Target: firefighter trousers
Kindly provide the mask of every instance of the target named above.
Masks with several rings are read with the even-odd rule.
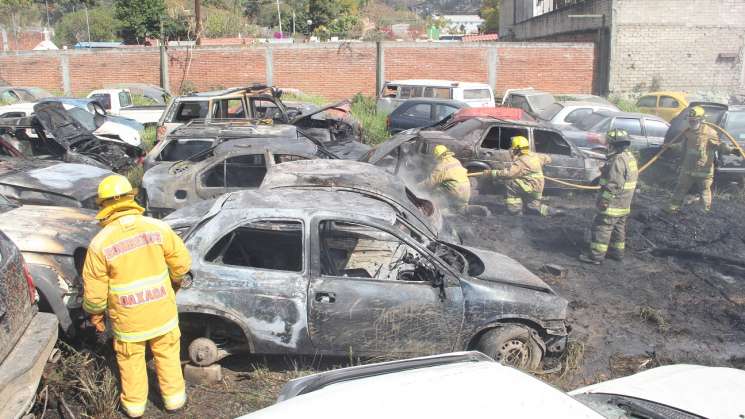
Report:
[[[613,217],[601,214],[596,214],[592,226],[590,250],[591,257],[596,260],[603,260],[607,253],[618,258],[622,258],[625,252],[626,224],[628,216],[617,217]]]
[[[669,208],[672,211],[676,211],[680,209],[685,199],[691,188],[695,186],[698,191],[700,188],[704,209],[708,211],[711,209],[712,201],[712,193],[713,177],[704,177],[694,176],[681,171]]]
[[[523,213],[524,205],[527,211],[525,212],[543,216],[548,216],[550,211],[548,206],[542,203],[542,193],[525,189],[521,184],[515,180],[510,180],[505,183],[506,191],[506,195],[505,202],[508,213],[512,215],[519,215]]]
[[[136,342],[124,342],[114,339],[114,347],[121,378],[121,392],[120,401],[127,414],[132,417],[138,417],[143,415],[146,407],[148,394],[148,380],[145,355],[147,345],[149,346],[153,355],[160,390],[166,410],[175,410],[183,407],[186,401],[185,385],[180,360],[180,332],[178,326],[167,333],[148,341]]]

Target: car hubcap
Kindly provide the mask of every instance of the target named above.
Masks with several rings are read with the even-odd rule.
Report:
[[[497,361],[503,364],[519,368],[523,368],[527,366],[530,358],[530,350],[524,342],[516,339],[512,339],[504,343],[500,348],[497,355]]]

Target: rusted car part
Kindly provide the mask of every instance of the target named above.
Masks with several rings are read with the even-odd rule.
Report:
[[[83,320],[82,303],[82,283],[80,276],[88,245],[99,229],[95,216],[95,211],[75,208],[66,208],[30,205],[14,205],[0,194],[0,231],[4,232],[20,249],[32,275],[40,298],[39,305],[41,310],[55,314],[62,330],[67,336],[74,336],[77,328]]]
[[[306,160],[289,162],[276,165],[267,174],[262,185],[264,189],[292,188],[337,190],[351,192],[386,203],[402,216],[439,239],[460,243],[461,239],[456,229],[445,220],[439,208],[431,201],[418,196],[415,185],[408,185],[401,179],[375,166],[366,163],[337,160]]]
[[[383,167],[390,172],[415,181],[423,179],[429,172],[431,166],[434,162],[431,156],[431,149],[438,144],[443,144],[451,150],[469,172],[506,168],[511,163],[511,138],[520,134],[529,139],[533,151],[549,155],[553,161],[544,167],[545,175],[564,181],[580,184],[593,184],[599,176],[605,157],[598,153],[580,150],[562,136],[560,131],[533,123],[479,117],[467,120],[452,126],[444,131],[424,130],[414,134],[404,132],[379,145],[360,160]],[[477,182],[474,178],[474,187],[482,193],[494,193],[498,187],[492,179],[483,178]],[[547,187],[557,187],[553,183]]]
[[[10,239],[0,231],[0,415],[4,418],[19,418],[25,415],[31,406],[46,363],[52,352],[57,339],[58,327],[55,316],[45,313],[38,313],[35,302],[36,294],[34,287],[34,279],[29,275],[20,252]]]
[[[235,192],[221,196],[211,206],[204,202],[173,213],[165,219],[183,238],[193,258],[192,277],[177,295],[183,334],[190,340],[206,336],[232,355],[246,350],[256,354],[317,354],[362,356],[424,354],[478,347],[512,365],[534,370],[545,356],[553,357],[565,351],[567,302],[518,262],[502,254],[439,241],[425,229],[419,228],[382,201],[345,191],[296,190],[284,189]]]
[[[195,120],[174,130],[165,140],[157,143],[145,158],[144,165],[146,172],[159,163],[170,163],[188,159],[193,156],[206,151],[221,143],[236,140],[247,140],[251,139],[260,140],[281,138],[286,139],[294,139],[302,145],[310,142],[316,145],[320,152],[324,153],[331,158],[335,157],[331,152],[327,150],[322,142],[290,125],[269,125],[247,120],[239,121],[199,121]]]
[[[275,164],[297,160],[328,158],[325,152],[310,141],[304,141],[297,139],[276,137],[265,138],[237,139],[220,143],[181,161],[158,165],[145,172],[142,183],[145,196],[143,202],[151,215],[160,218],[177,209],[201,200],[213,198],[228,192],[259,187],[267,174]]]
[[[351,104],[347,99],[340,102],[328,105],[309,113],[300,115],[290,122],[305,133],[318,139],[332,152],[343,159],[352,159],[357,160],[369,150],[370,146],[361,143],[363,136],[361,124],[351,115]]]
[[[35,160],[0,156],[0,193],[13,202],[23,204],[70,207],[78,207],[92,209],[97,209],[96,198],[98,183],[114,172],[89,165],[42,160]]]
[[[116,171],[125,171],[137,163],[144,154],[143,150],[118,139],[96,136],[79,121],[72,117],[59,101],[41,101],[34,106],[34,114],[28,117],[0,119],[0,134],[24,154],[29,157],[60,160],[70,162],[89,164]],[[37,138],[29,137],[28,130],[33,130]]]

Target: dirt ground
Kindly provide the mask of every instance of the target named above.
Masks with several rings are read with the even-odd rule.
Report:
[[[476,196],[474,201],[490,208],[494,215],[487,217],[458,217],[456,221],[467,229],[466,244],[500,251],[515,258],[543,278],[570,302],[569,320],[572,327],[569,366],[563,373],[539,376],[564,390],[632,373],[661,364],[688,362],[699,364],[745,368],[745,285],[745,225],[741,224],[745,207],[740,191],[730,194],[717,194],[713,212],[707,215],[695,203],[673,217],[660,210],[671,194],[666,189],[641,186],[628,225],[627,258],[622,262],[609,261],[599,266],[582,264],[576,257],[585,247],[593,214],[594,197],[590,192],[547,196],[549,204],[566,210],[566,216],[550,218],[532,216],[514,217],[504,215],[497,196]],[[226,359],[223,363],[225,378],[222,383],[212,386],[189,386],[189,405],[184,413],[172,417],[197,418],[230,418],[272,404],[281,386],[289,379],[311,372],[349,364],[343,360],[263,358]],[[39,416],[47,399],[46,417],[70,417],[57,402],[53,370],[42,385],[34,413]],[[62,393],[74,417],[120,417],[106,412],[98,413],[81,403],[79,386],[72,386]],[[166,417],[155,391],[151,391],[151,403],[146,417]],[[565,272],[557,275],[543,268],[548,264],[559,265]],[[115,393],[115,383],[112,388],[101,393]]]

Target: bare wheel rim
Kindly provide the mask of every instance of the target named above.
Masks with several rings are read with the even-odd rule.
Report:
[[[503,344],[499,349],[497,353],[496,360],[502,364],[524,369],[529,363],[531,355],[529,346],[523,341],[516,339],[510,339]]]

